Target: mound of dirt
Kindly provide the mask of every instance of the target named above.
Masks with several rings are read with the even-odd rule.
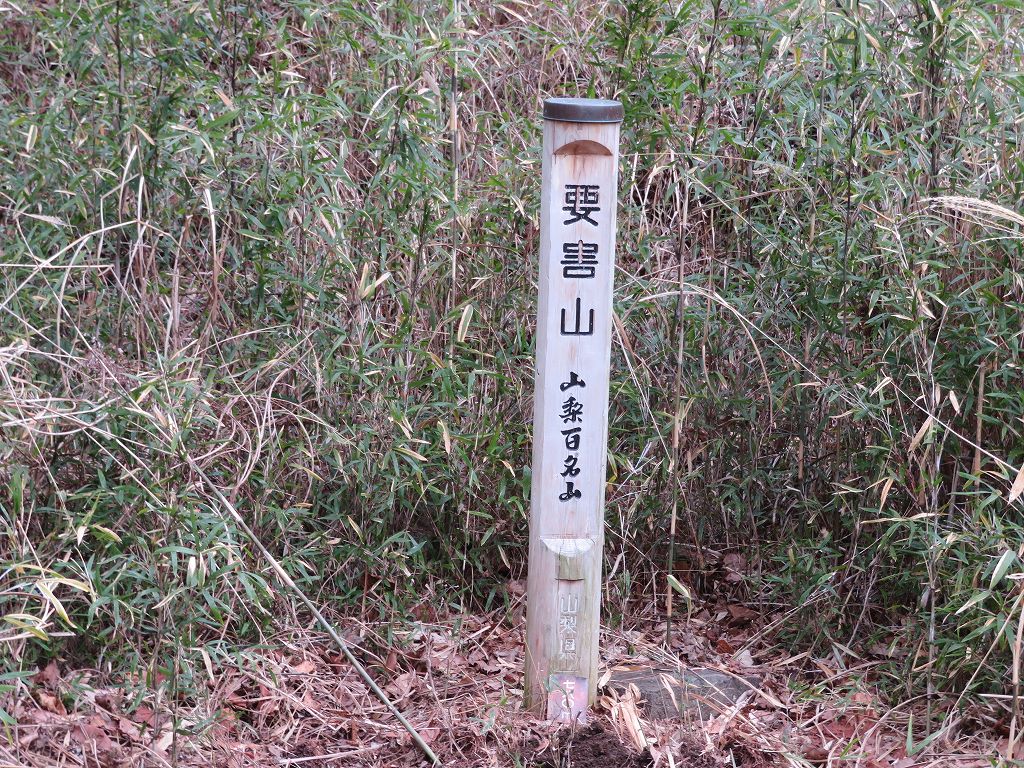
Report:
[[[557,747],[553,747],[538,756],[537,768],[649,768],[651,762],[648,755],[635,752],[624,746],[614,732],[604,730],[599,723],[594,722]]]

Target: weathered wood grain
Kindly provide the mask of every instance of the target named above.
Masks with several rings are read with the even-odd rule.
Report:
[[[526,705],[538,715],[554,719],[576,719],[596,697],[606,463],[608,395],[619,123],[586,123],[545,120],[541,216],[539,289],[527,621]]]

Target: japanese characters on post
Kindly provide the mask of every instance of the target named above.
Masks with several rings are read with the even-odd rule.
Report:
[[[622,109],[620,102],[591,99],[548,99],[544,106],[544,145],[541,208],[539,291],[527,611],[526,703],[534,713],[552,720],[581,720],[596,696],[607,437],[607,424],[616,202],[618,140]]]

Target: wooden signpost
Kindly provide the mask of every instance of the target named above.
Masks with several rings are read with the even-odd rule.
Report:
[[[545,100],[540,242],[539,297],[527,609],[526,705],[536,715],[560,721],[581,720],[596,697],[606,470],[607,425],[619,129],[624,109],[618,101],[558,98]]]

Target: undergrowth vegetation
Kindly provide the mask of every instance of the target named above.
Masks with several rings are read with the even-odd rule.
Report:
[[[551,95],[617,97],[624,107],[610,422],[606,622],[662,614],[670,570],[698,602],[715,599],[723,553],[742,553],[748,570],[743,599],[760,603],[776,642],[818,652],[875,648],[900,696],[931,692],[1009,693],[1008,669],[1020,663],[1022,502],[1010,491],[1024,459],[1022,196],[1024,189],[1024,43],[1020,2],[678,2],[462,3],[214,0],[193,4],[88,0],[78,3],[0,3],[0,601],[7,672],[18,672],[53,654],[145,676],[261,638],[291,603],[214,495],[215,483],[299,584],[320,603],[375,620],[401,622],[420,610],[502,606],[509,582],[525,575],[542,98]],[[672,564],[666,532],[674,509],[679,522]]]

